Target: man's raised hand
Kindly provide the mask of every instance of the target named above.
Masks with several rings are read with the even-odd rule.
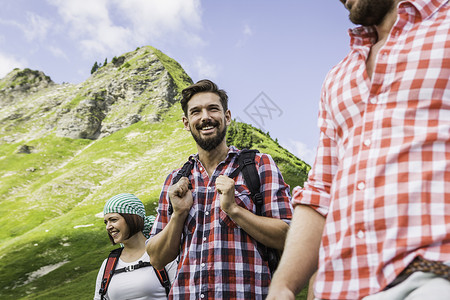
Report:
[[[189,211],[193,204],[193,200],[192,193],[189,189],[189,181],[187,177],[182,177],[177,183],[171,186],[168,191],[169,197],[172,204],[174,213],[178,213],[189,212]]]

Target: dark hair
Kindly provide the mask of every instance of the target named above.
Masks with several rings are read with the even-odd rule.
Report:
[[[188,102],[195,94],[203,92],[209,92],[214,93],[219,96],[224,111],[228,111],[228,97],[226,91],[219,89],[217,85],[213,82],[207,79],[203,79],[192,85],[182,90],[182,98],[180,102],[184,113],[187,118],[187,107]]]
[[[129,238],[135,234],[142,231],[144,228],[144,220],[141,216],[134,214],[123,213],[119,213],[125,220],[126,223],[129,229],[129,235],[125,239]],[[116,244],[110,234],[108,232],[108,236],[112,244],[114,245]]]

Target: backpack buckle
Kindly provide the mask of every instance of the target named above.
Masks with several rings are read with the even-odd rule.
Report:
[[[264,204],[263,200],[263,196],[261,192],[257,192],[259,193],[254,194],[252,198],[255,204],[256,208],[256,214],[260,216],[264,215],[262,213],[263,210],[262,209]]]
[[[125,266],[125,271],[128,272],[134,271],[135,270],[135,266],[134,265],[130,265],[126,267]]]
[[[244,158],[242,162],[243,162],[243,166],[246,166],[254,163],[254,160],[249,158]]]
[[[261,207],[259,206],[263,205],[263,198],[262,193],[259,192],[259,193],[254,194],[253,198],[254,200],[255,205],[258,207]]]

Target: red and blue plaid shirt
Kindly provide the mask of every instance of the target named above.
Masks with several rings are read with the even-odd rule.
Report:
[[[215,181],[219,175],[229,175],[238,167],[237,156],[239,150],[231,146],[226,159],[219,164],[210,178],[199,160],[198,156],[194,156],[195,163],[190,178],[194,202],[184,226],[179,257],[179,267],[178,274],[173,284],[169,298],[180,299],[263,299],[267,295],[271,277],[267,262],[262,259],[256,247],[256,241],[243,230],[228,216],[221,210],[218,195],[215,186]],[[289,225],[292,217],[292,206],[290,202],[289,186],[285,183],[279,170],[271,157],[266,154],[256,154],[255,161],[259,173],[264,201],[263,212],[265,216],[284,220]],[[178,171],[177,169],[167,177],[161,194],[157,217],[150,236],[154,236],[162,230],[169,221],[168,210],[168,190]],[[240,173],[235,179],[235,193],[237,204],[256,214],[255,206],[250,197],[250,193]]]
[[[323,86],[319,120],[321,135],[316,160],[304,189],[294,189],[293,202],[312,206],[319,212],[327,216],[319,256],[319,268],[315,286],[315,296],[322,299],[358,299],[384,289],[418,255],[430,260],[450,261],[450,4],[448,0],[416,0],[399,2],[398,17],[385,43],[378,53],[374,70],[370,79],[366,71],[366,61],[377,34],[374,28],[358,27],[350,32],[352,49],[348,56],[329,73]]]

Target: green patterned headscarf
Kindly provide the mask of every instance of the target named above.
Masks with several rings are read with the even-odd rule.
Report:
[[[143,204],[135,195],[128,193],[122,193],[114,196],[107,201],[104,207],[103,213],[105,215],[109,213],[121,213],[134,214],[140,216],[144,219],[144,228],[142,232],[146,238],[148,238],[153,224],[155,220],[155,216],[146,216],[145,212],[145,208]]]

